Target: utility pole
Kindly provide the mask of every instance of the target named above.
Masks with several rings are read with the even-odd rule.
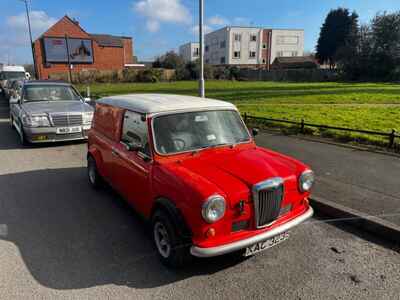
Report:
[[[200,58],[200,64],[199,85],[199,96],[203,98],[205,97],[205,91],[204,70],[204,34],[203,27],[204,19],[203,21],[204,15],[204,0],[199,0],[199,34],[200,54],[199,52]]]
[[[28,0],[19,0],[25,3],[26,12],[27,18],[28,26],[30,41],[31,48],[33,61],[33,71],[34,73],[33,75],[36,79],[37,77],[37,71],[35,57],[34,50],[34,46],[32,36],[31,26],[30,19],[28,4]]]
[[[67,54],[68,69],[69,73],[69,82],[72,83],[73,81],[71,67],[72,67],[70,59],[69,45],[68,36],[66,33],[65,35],[66,46]]]

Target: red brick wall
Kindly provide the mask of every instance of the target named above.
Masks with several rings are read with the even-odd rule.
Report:
[[[270,67],[271,61],[270,63],[271,53],[271,40],[272,30],[268,29],[263,29],[262,34],[262,43],[267,45],[266,49],[262,49],[262,59],[265,59],[268,70]]]
[[[125,63],[132,63],[133,57],[133,52],[132,39],[124,38],[123,41],[124,48],[112,47],[101,47],[93,40],[93,50],[94,64],[74,64],[73,67],[72,72],[78,72],[86,69],[87,70],[120,70],[124,68]],[[42,37],[65,37],[66,33],[70,38],[79,38],[90,39],[90,36],[77,24],[67,17],[64,17],[48,30]],[[53,63],[48,67],[45,66],[45,60],[41,37],[34,42],[35,56],[39,79],[45,79],[49,78],[50,74],[61,73],[68,73],[68,65],[61,63]]]

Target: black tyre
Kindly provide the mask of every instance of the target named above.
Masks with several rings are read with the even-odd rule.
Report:
[[[13,118],[11,114],[10,115],[10,125],[11,129],[14,129],[13,120]]]
[[[96,189],[102,187],[104,182],[101,176],[98,172],[97,165],[95,159],[91,156],[89,156],[87,162],[87,169],[88,179],[91,186]]]
[[[175,226],[171,221],[169,214],[168,214],[162,210],[157,210],[154,214],[152,220],[153,237],[157,251],[159,255],[161,262],[168,267],[175,268],[181,268],[188,264],[192,259],[190,252],[191,243],[182,238],[179,234]]]
[[[30,144],[30,143],[27,139],[24,131],[22,126],[20,126],[21,133],[19,134],[20,138],[20,142],[22,146],[29,146]]]

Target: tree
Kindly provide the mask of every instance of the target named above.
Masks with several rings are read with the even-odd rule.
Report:
[[[316,57],[321,64],[328,63],[332,69],[336,64],[336,56],[339,49],[345,46],[350,37],[354,32],[355,28],[358,28],[358,15],[354,12],[350,14],[349,10],[344,8],[338,8],[329,12],[321,28],[320,34],[316,48]]]
[[[160,57],[159,56],[153,64],[153,67],[158,68],[172,69],[176,69],[184,65],[184,62],[182,58],[178,54],[173,51],[169,51],[164,55]]]
[[[373,65],[372,74],[375,78],[387,80],[394,79],[399,79],[400,71],[399,67],[400,63],[400,12],[393,13],[389,14],[385,12],[381,14],[377,14],[372,21],[371,27],[372,43],[371,57]]]

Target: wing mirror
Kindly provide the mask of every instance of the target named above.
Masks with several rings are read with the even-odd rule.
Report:
[[[259,132],[259,129],[257,128],[252,128],[252,133],[253,137],[257,136]]]

